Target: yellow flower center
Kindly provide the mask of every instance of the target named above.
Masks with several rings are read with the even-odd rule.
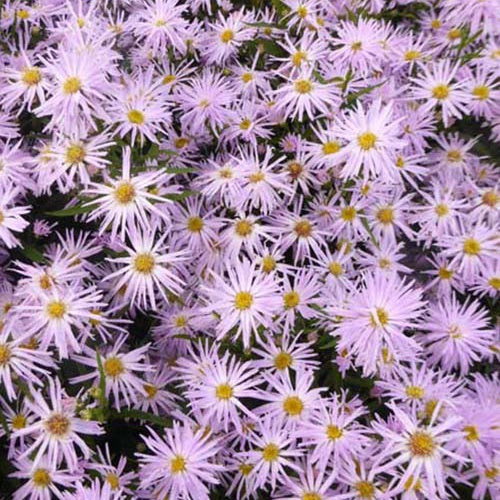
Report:
[[[408,397],[412,399],[422,399],[424,396],[425,391],[422,387],[418,386],[410,386],[406,387],[405,392]]]
[[[105,371],[106,376],[110,377],[115,378],[121,375],[125,372],[125,368],[123,363],[120,358],[116,357],[117,356],[113,356],[106,359],[103,365],[104,373]]]
[[[186,461],[184,457],[180,455],[176,455],[171,459],[170,466],[170,470],[172,474],[178,474],[186,472],[187,468],[186,467]]]
[[[276,266],[276,261],[273,256],[269,255],[266,255],[262,260],[262,271],[267,274],[270,273],[275,270]]]
[[[409,50],[405,52],[404,57],[405,61],[413,61],[419,58],[420,58],[421,54],[420,51],[416,50]]]
[[[376,214],[376,217],[381,224],[387,225],[392,224],[394,220],[394,211],[392,207],[388,206],[379,209]]]
[[[187,229],[191,232],[197,233],[201,232],[204,226],[204,222],[202,218],[198,216],[193,216],[188,219],[187,224]]]
[[[347,206],[343,208],[342,207],[341,213],[340,215],[343,220],[347,222],[351,222],[356,218],[357,212],[356,208],[351,206]]]
[[[25,20],[29,18],[30,16],[29,12],[25,9],[20,9],[18,10],[17,10],[16,14],[19,19]]]
[[[67,148],[66,153],[66,161],[71,164],[76,164],[80,163],[85,159],[86,151],[81,145],[77,144],[72,144]]]
[[[23,414],[16,414],[12,419],[12,428],[16,430],[22,429],[26,427],[27,419]]]
[[[140,253],[135,256],[133,265],[135,270],[140,273],[145,274],[150,274],[155,266],[155,260],[153,256],[149,253]]]
[[[334,441],[342,437],[343,435],[343,430],[339,427],[335,425],[331,424],[327,426],[326,433],[328,439]]]
[[[236,222],[235,227],[235,231],[238,236],[244,237],[248,236],[252,233],[253,229],[253,224],[251,221],[244,219],[245,220],[240,220]]]
[[[324,143],[322,147],[322,150],[323,154],[328,155],[337,153],[340,149],[340,145],[338,142],[334,141],[329,141],[325,143]]]
[[[130,123],[134,124],[135,125],[143,125],[145,122],[145,117],[144,113],[136,109],[132,109],[127,113],[127,117]]]
[[[358,142],[359,146],[362,150],[367,151],[371,149],[376,146],[375,145],[377,140],[377,136],[371,132],[367,132],[360,134],[358,137]]]
[[[300,398],[296,396],[288,396],[283,402],[283,408],[284,412],[290,416],[297,416],[301,414],[304,408],[304,404]]]
[[[493,277],[488,280],[488,284],[493,288],[496,290],[499,290],[500,288],[500,277]]]
[[[295,224],[294,229],[294,230],[298,237],[301,237],[306,238],[311,236],[312,232],[312,226],[310,222],[304,219],[302,219]]]
[[[302,94],[306,94],[311,92],[313,88],[312,82],[310,80],[304,79],[299,79],[294,82],[294,88],[297,93]]]
[[[438,29],[442,26],[442,22],[438,19],[433,19],[431,22],[431,28],[434,29]]]
[[[49,472],[47,469],[39,468],[34,471],[32,476],[32,480],[35,486],[39,488],[47,488],[52,482],[52,480]]]
[[[176,80],[176,76],[172,74],[167,74],[169,75],[165,75],[162,80],[162,83],[166,85],[171,83],[175,81]]]
[[[280,451],[279,447],[273,443],[268,443],[262,450],[262,457],[264,461],[271,462],[275,461],[279,458]]]
[[[314,492],[304,492],[302,496],[302,500],[322,500],[323,496],[318,493]]]
[[[7,365],[10,360],[12,356],[12,352],[8,345],[6,344],[0,344],[0,366],[4,366]]]
[[[408,446],[410,451],[412,455],[422,457],[428,457],[432,455],[435,449],[436,445],[432,437],[428,432],[424,431],[415,431],[410,437],[408,442]]]
[[[476,86],[472,91],[473,96],[478,98],[480,100],[485,100],[489,98],[490,93],[490,89],[483,85],[479,85],[481,86]]]
[[[439,84],[433,88],[432,91],[432,95],[435,99],[439,100],[443,100],[447,98],[449,96],[450,90],[448,85],[444,84]]]
[[[362,49],[362,42],[360,41],[356,41],[351,44],[351,47],[352,51],[356,52]]]
[[[233,173],[232,169],[228,167],[223,167],[225,168],[221,168],[218,172],[219,177],[225,179],[230,179],[233,177]]]
[[[28,86],[33,86],[38,84],[42,80],[42,76],[40,71],[39,69],[35,67],[30,67],[32,68],[27,68],[23,70],[21,78],[23,82],[24,83]]]
[[[246,72],[241,75],[241,78],[244,83],[248,83],[253,80],[253,74],[249,72]]]
[[[79,91],[81,90],[81,82],[79,78],[77,77],[68,77],[63,84],[63,93],[68,94],[74,94]]]
[[[188,138],[180,137],[175,140],[174,144],[177,149],[181,149],[185,147],[190,143],[190,139]]]
[[[112,490],[117,490],[120,486],[119,482],[119,478],[116,474],[111,472],[106,475],[105,479],[109,484]]]
[[[289,353],[282,351],[276,355],[274,359],[274,366],[279,370],[284,370],[292,365],[293,361],[292,357]]]
[[[293,65],[297,67],[300,67],[303,61],[307,60],[307,56],[305,52],[301,51],[297,51],[292,55],[291,60]]]
[[[54,436],[58,437],[62,437],[66,435],[70,428],[70,420],[64,415],[57,413],[51,416],[46,420],[45,425],[47,431]]]
[[[62,319],[65,314],[67,310],[66,305],[61,301],[53,301],[48,303],[47,308],[47,314],[49,315],[50,319]]]
[[[440,267],[438,271],[438,275],[440,279],[444,280],[448,280],[452,278],[454,273],[453,271],[448,269],[444,267]]]
[[[463,157],[462,158],[462,153],[458,150],[449,150],[447,154],[447,158],[449,162],[454,162],[456,163],[462,161]]]
[[[485,470],[484,474],[487,479],[492,480],[496,479],[500,471],[497,467],[491,467],[493,468],[485,469]]]
[[[466,437],[466,440],[471,442],[480,440],[479,439],[479,433],[477,427],[473,425],[469,425],[464,427],[463,430],[466,434],[465,439]]]
[[[244,119],[240,122],[239,126],[241,130],[248,130],[251,126],[252,125],[252,121],[249,119]]]
[[[370,323],[372,327],[385,326],[389,323],[389,317],[388,313],[385,309],[381,308],[376,308],[376,314],[370,313]]]
[[[265,180],[265,175],[262,171],[258,171],[249,175],[249,182],[254,184],[262,181]]]
[[[147,383],[143,385],[143,387],[149,399],[153,399],[156,395],[158,393],[158,389],[155,385]]]
[[[283,296],[283,302],[285,309],[290,309],[294,308],[299,305],[300,301],[300,297],[298,293],[296,291],[292,290],[288,292],[286,292]]]
[[[481,250],[481,245],[479,241],[473,238],[469,238],[464,241],[463,246],[463,252],[467,255],[475,256],[479,255],[479,254]]]
[[[136,195],[135,186],[129,182],[123,182],[116,187],[114,191],[114,196],[117,201],[121,204],[127,204],[133,201]]]
[[[447,35],[448,39],[453,41],[454,40],[458,39],[461,35],[461,30],[456,28],[452,29],[447,33]]]
[[[220,35],[220,40],[224,43],[226,44],[233,40],[235,35],[233,31],[229,29],[225,29]]]
[[[233,391],[232,387],[228,384],[226,383],[222,383],[224,384],[220,384],[215,388],[215,392],[217,399],[224,401],[226,401],[230,399],[233,395]]]
[[[245,477],[249,475],[253,469],[253,465],[252,464],[248,464],[244,463],[239,466],[239,470],[242,475],[243,476]]]
[[[234,305],[236,309],[243,311],[243,310],[247,310],[252,306],[253,302],[253,297],[251,293],[246,291],[241,291],[235,294]]]
[[[375,491],[375,487],[374,487],[373,483],[366,481],[360,481],[355,484],[355,487],[357,491],[359,496],[364,499],[372,499],[374,495]]]
[[[449,214],[449,209],[447,205],[443,204],[437,204],[434,209],[436,214],[439,216],[437,217],[443,217]]]
[[[300,176],[303,171],[303,167],[300,163],[296,162],[291,162],[287,165],[287,169],[291,178],[296,181]]]
[[[308,14],[308,10],[306,6],[304,5],[299,5],[296,11],[297,14],[299,18],[304,19]]]
[[[333,275],[337,277],[343,274],[344,270],[342,264],[338,262],[331,262],[328,267],[330,273]]]
[[[495,207],[498,203],[500,199],[499,195],[495,192],[495,191],[491,190],[490,191],[486,191],[482,196],[482,200],[483,204],[484,204],[491,207]]]

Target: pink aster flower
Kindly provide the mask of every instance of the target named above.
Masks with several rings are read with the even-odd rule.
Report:
[[[136,230],[130,234],[131,246],[125,246],[126,256],[108,259],[109,261],[120,265],[119,269],[105,277],[105,281],[117,278],[116,289],[125,288],[124,298],[130,305],[145,309],[149,307],[156,308],[157,293],[167,302],[166,292],[181,294],[183,281],[172,269],[185,259],[185,251],[168,252],[168,248],[165,244],[166,233],[155,241],[157,237],[156,228],[151,229],[143,232]]]
[[[422,292],[411,282],[406,282],[402,280],[395,274],[387,276],[378,272],[373,274],[367,272],[361,280],[357,289],[353,289],[347,300],[347,304],[336,307],[329,307],[328,311],[341,317],[341,321],[335,328],[334,334],[340,336],[337,348],[339,352],[345,349],[349,353],[355,356],[355,363],[362,368],[365,374],[374,374],[378,363],[385,352],[395,356],[412,357],[422,349],[414,340],[403,333],[405,329],[417,326],[417,319],[423,314],[425,303],[422,299]]]
[[[16,200],[21,190],[10,185],[0,189],[0,241],[8,248],[12,248],[19,245],[19,240],[12,234],[23,232],[25,228],[30,224],[21,216],[30,213],[30,206],[15,206]]]
[[[69,469],[73,472],[77,467],[78,460],[77,449],[86,458],[91,457],[91,450],[79,434],[90,435],[98,435],[104,432],[97,422],[85,421],[75,416],[76,410],[76,400],[66,396],[61,387],[59,379],[52,377],[49,381],[49,402],[47,402],[40,391],[35,390],[31,392],[33,400],[26,400],[26,404],[38,419],[29,426],[15,431],[16,436],[32,436],[34,440],[20,455],[21,459],[36,453],[33,462],[33,467],[37,467],[44,456],[52,467],[57,467],[64,459]]]
[[[173,498],[190,498],[194,500],[207,500],[210,486],[219,483],[217,475],[222,469],[221,465],[215,463],[213,458],[220,448],[220,443],[202,429],[194,432],[188,424],[181,424],[175,420],[173,428],[164,430],[164,436],[160,437],[153,429],[149,428],[149,436],[142,436],[149,453],[137,453],[140,464],[139,474],[141,481],[141,487],[149,491],[154,497],[163,498],[167,496]]]
[[[214,279],[212,286],[207,285],[203,287],[208,303],[204,310],[208,313],[216,313],[219,318],[216,328],[219,340],[236,327],[235,336],[242,336],[244,346],[248,348],[252,336],[257,335],[259,326],[267,328],[271,327],[271,321],[279,306],[280,299],[277,292],[278,288],[273,276],[256,273],[256,264],[246,261],[236,262],[232,266],[227,268],[227,280],[223,277],[216,274],[212,275]]]
[[[298,75],[288,78],[288,82],[284,85],[278,88],[274,93],[276,101],[276,106],[278,110],[284,110],[285,114],[287,118],[293,118],[297,117],[300,122],[303,118],[304,114],[311,120],[318,116],[318,112],[326,115],[331,111],[336,110],[340,102],[338,92],[338,88],[333,84],[327,84],[321,83],[314,78],[312,73],[312,69],[301,71]]]
[[[431,306],[427,319],[421,327],[425,333],[419,335],[418,339],[425,347],[430,356],[430,363],[440,363],[444,370],[448,372],[458,367],[462,375],[466,374],[474,362],[479,362],[490,353],[489,348],[493,344],[495,333],[488,323],[488,313],[477,301],[473,300],[461,304],[453,294],[444,298],[437,303]]]
[[[169,178],[164,172],[159,171],[144,172],[137,175],[131,175],[131,148],[126,146],[123,150],[122,167],[122,178],[110,180],[107,184],[97,183],[90,183],[89,187],[85,192],[90,195],[97,195],[87,205],[97,206],[92,210],[89,221],[102,217],[104,217],[98,234],[102,234],[110,225],[112,238],[119,232],[123,240],[126,232],[132,232],[138,224],[146,228],[149,224],[148,214],[155,214],[159,219],[168,220],[168,214],[156,207],[154,202],[167,203],[171,201],[150,191]]]
[[[396,153],[405,146],[406,142],[400,138],[401,134],[400,120],[394,117],[391,103],[383,106],[381,100],[376,100],[366,111],[360,104],[343,119],[338,119],[334,134],[347,143],[342,148],[340,154],[346,162],[340,173],[341,177],[345,179],[355,177],[361,172],[364,177],[379,177],[384,180],[391,180],[393,176],[386,166],[396,161]]]
[[[149,344],[131,351],[122,350],[126,339],[128,335],[121,335],[106,353],[101,354],[101,361],[106,383],[106,398],[113,394],[115,408],[120,409],[123,403],[129,407],[133,404],[138,405],[138,395],[147,396],[143,379],[136,373],[150,372],[152,367],[144,362],[145,354],[148,350]],[[75,355],[74,359],[78,362],[93,369],[90,373],[75,377],[70,381],[74,384],[93,379],[97,384],[100,377],[96,350],[85,347],[83,355]]]
[[[441,108],[445,127],[449,126],[453,117],[460,118],[463,114],[467,113],[466,105],[469,99],[464,91],[462,83],[452,82],[456,79],[456,75],[458,68],[458,64],[452,67],[449,60],[442,60],[437,63],[427,66],[422,66],[423,74],[420,78],[411,79],[415,85],[413,92],[414,99],[423,100],[423,110],[430,111],[438,104]]]

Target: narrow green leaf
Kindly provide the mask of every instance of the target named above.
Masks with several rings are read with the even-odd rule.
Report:
[[[197,191],[186,190],[186,191],[179,193],[171,193],[163,195],[164,198],[169,199],[173,201],[181,201],[194,194],[197,194]]]
[[[106,393],[106,377],[105,375],[101,356],[99,351],[97,349],[96,353],[98,372],[99,370],[99,404],[100,408],[104,410],[107,406]]]
[[[43,254],[36,248],[30,245],[25,245],[21,248],[21,252],[30,260],[34,262],[40,263],[44,263],[46,260]]]
[[[164,169],[167,173],[176,174],[183,174],[194,173],[198,171],[197,169],[190,167],[167,167]]]
[[[118,411],[112,410],[109,416],[113,419],[122,419],[129,418],[133,419],[146,421],[163,427],[172,427],[172,419],[135,409],[125,409],[125,408]]]
[[[46,215],[57,217],[66,217],[71,216],[78,215],[90,212],[94,207],[94,205],[90,203],[90,204],[85,203],[81,203],[77,205],[69,208],[51,212],[46,212]]]

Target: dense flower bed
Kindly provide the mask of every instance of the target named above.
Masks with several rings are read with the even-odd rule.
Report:
[[[373,500],[495,499],[500,497],[500,389],[498,375],[499,208],[498,145],[500,138],[500,5],[498,0],[246,0],[6,0],[0,8],[0,498],[42,500],[194,499]]]

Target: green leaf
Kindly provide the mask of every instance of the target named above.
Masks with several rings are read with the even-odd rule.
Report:
[[[199,192],[190,190],[186,190],[186,191],[179,193],[171,193],[163,195],[164,198],[169,199],[173,201],[181,201],[194,194],[196,194]]]
[[[119,411],[112,410],[109,416],[113,419],[122,419],[129,418],[133,419],[146,421],[163,427],[172,427],[172,419],[135,409],[123,409]]]
[[[103,410],[107,407],[106,392],[106,378],[102,362],[102,359],[99,351],[97,349],[96,353],[97,365],[99,373],[99,407]]]
[[[197,169],[190,167],[167,167],[164,169],[167,173],[176,174],[183,174],[194,173],[198,171]]]
[[[36,248],[30,245],[25,245],[21,248],[21,252],[30,260],[34,262],[43,263],[46,261],[46,260],[43,254]]]
[[[66,217],[71,216],[78,215],[90,212],[95,206],[91,203],[85,202],[87,203],[81,203],[69,208],[51,212],[46,212],[46,215],[57,217]]]

